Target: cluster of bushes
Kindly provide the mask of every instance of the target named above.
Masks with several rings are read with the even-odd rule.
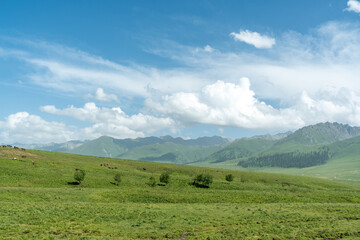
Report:
[[[209,174],[199,174],[189,183],[192,185],[202,188],[209,188],[210,186],[213,182],[213,177]],[[156,179],[152,176],[150,177],[148,182],[147,184],[152,187],[154,187],[157,185],[162,186],[166,186],[170,181],[170,177],[169,173],[165,172],[160,175],[159,180],[160,184],[157,184]],[[76,180],[78,184],[81,184],[84,179],[86,174],[85,170],[82,170],[77,168],[74,175],[74,179]],[[122,182],[121,174],[117,173],[114,178],[115,184],[118,185]],[[233,181],[234,178],[232,174],[229,174],[225,176],[225,180],[229,182]]]

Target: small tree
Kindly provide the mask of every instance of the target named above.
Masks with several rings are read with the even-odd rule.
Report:
[[[160,177],[160,181],[161,183],[168,184],[170,180],[170,177],[168,173],[162,173]]]
[[[74,176],[74,178],[80,185],[81,183],[84,179],[86,174],[85,170],[79,170],[81,169],[77,170],[76,169]]]
[[[118,186],[121,181],[122,181],[121,176],[119,173],[117,173],[114,178],[115,181],[117,185]]]
[[[229,183],[233,181],[234,178],[232,174],[227,174],[229,175],[226,175],[225,179],[227,179],[225,180],[229,182]]]
[[[154,177],[152,175],[149,179],[148,185],[152,187],[155,187],[156,185],[156,181]]]
[[[209,188],[213,181],[213,177],[211,175],[207,174],[199,174],[193,179],[193,183],[191,183],[197,187],[208,188]]]

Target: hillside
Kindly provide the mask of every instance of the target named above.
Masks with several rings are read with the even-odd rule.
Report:
[[[76,239],[80,238],[101,239],[179,239],[183,238],[196,239],[238,239],[271,238],[282,239],[350,238],[358,238],[358,217],[360,213],[360,191],[358,187],[320,179],[304,177],[195,167],[147,162],[105,158],[30,150],[23,151],[9,148],[0,148],[0,220],[0,238],[13,239],[25,238],[30,239]],[[189,184],[195,176],[200,173],[213,175],[213,184],[208,188],[197,188]],[[152,187],[147,184],[152,176],[158,181],[160,174],[165,172],[170,173],[170,183],[164,186],[158,185]],[[75,185],[73,176],[77,168],[87,171],[82,185]],[[122,180],[118,187],[114,182],[114,177],[118,172]],[[235,180],[230,183],[225,181],[225,174],[232,174]],[[105,162],[109,167],[103,167]]]
[[[216,163],[223,162],[229,160],[246,157],[262,152],[271,148],[276,142],[276,140],[259,138],[245,138],[241,139],[238,139],[226,146],[220,150],[215,152],[206,158],[206,162]]]
[[[271,172],[313,176],[356,183],[360,183],[360,176],[357,171],[360,171],[360,159],[356,156],[359,156],[360,143],[359,128],[336,123],[321,123],[314,125],[305,127],[279,140],[275,140],[271,146],[262,151],[255,152],[246,156],[242,156],[224,161],[198,162],[190,165],[204,166],[233,169],[245,169],[255,171]],[[219,153],[227,152],[230,145],[211,155],[217,157]],[[253,144],[254,150],[258,144]],[[242,148],[235,147],[235,151]],[[231,144],[235,145],[236,141]]]
[[[116,139],[104,136],[97,139],[87,142],[80,146],[67,152],[78,154],[105,157],[112,157],[138,160],[155,161],[168,162],[182,164],[199,160],[205,158],[212,153],[221,149],[224,144],[228,143],[228,140],[217,136],[211,137],[204,137],[196,139],[191,139],[187,140],[180,138],[174,138],[170,136],[158,137],[151,137],[132,139]]]
[[[319,146],[325,145],[355,137],[360,135],[360,127],[350,127],[352,126],[336,123],[331,123],[327,122],[325,123],[319,123],[315,125],[306,126],[298,130],[286,137],[277,142],[274,146],[269,152],[288,152],[294,150],[300,150],[304,149],[315,148]]]
[[[329,144],[323,146],[328,149],[329,159],[322,164],[308,167],[298,168],[284,168],[267,166],[257,167],[249,167],[245,168],[240,165],[238,165],[239,161],[243,161],[245,159],[236,159],[220,163],[213,164],[205,163],[196,163],[193,165],[202,166],[207,166],[230,169],[236,169],[275,173],[282,173],[317,177],[330,179],[339,181],[343,181],[358,184],[360,184],[360,136]],[[259,156],[274,156],[274,153],[269,153]],[[306,151],[302,151],[299,153],[306,153]],[[285,154],[280,152],[280,155]]]

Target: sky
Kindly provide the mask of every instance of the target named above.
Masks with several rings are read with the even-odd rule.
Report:
[[[360,2],[356,0],[305,0],[301,1],[235,0],[194,0],[171,1],[164,0],[110,1],[79,0],[75,1],[35,0],[30,1],[0,0],[0,143],[39,143],[62,142],[73,140],[90,140],[105,135],[117,138],[130,138],[171,135],[175,137],[192,138],[216,135],[231,138],[239,138],[262,134],[290,131],[309,125],[327,121],[360,126]]]

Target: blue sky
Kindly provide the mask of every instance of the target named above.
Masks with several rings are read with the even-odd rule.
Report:
[[[62,142],[77,139],[92,139],[104,135],[120,138],[169,135],[190,138],[217,135],[234,138],[293,130],[316,122],[335,121],[352,125],[360,125],[360,3],[354,0],[282,1],[251,0],[246,1],[30,1],[2,0],[0,5],[0,98],[2,103],[0,114],[0,143],[32,143]]]

